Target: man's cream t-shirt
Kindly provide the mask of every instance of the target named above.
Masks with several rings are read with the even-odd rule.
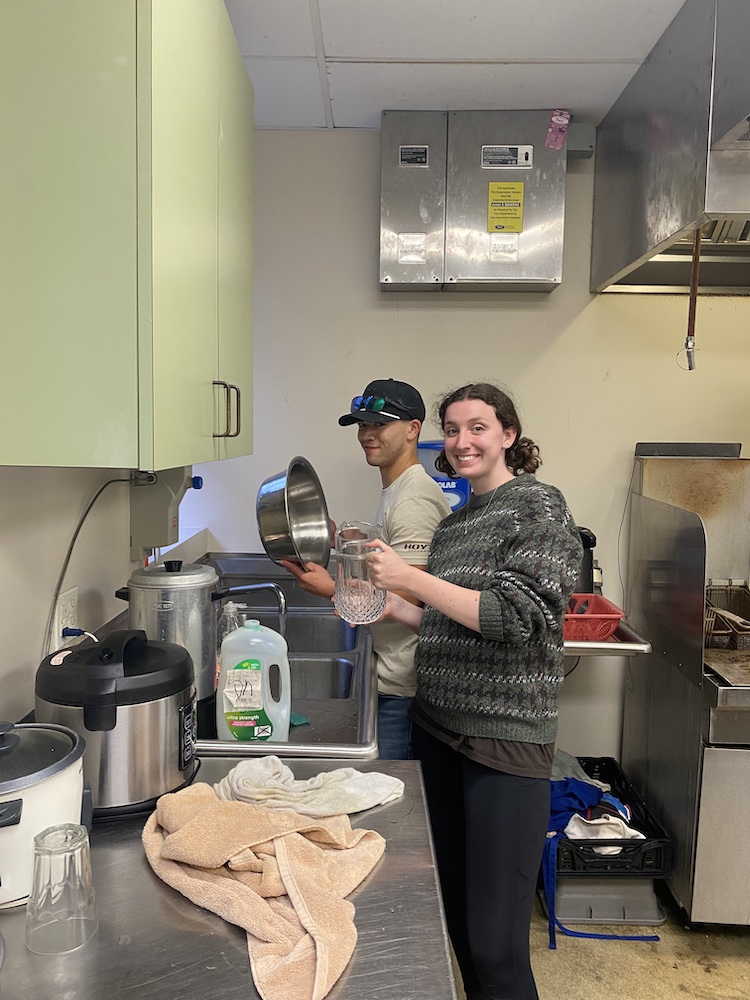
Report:
[[[452,510],[442,490],[420,464],[408,467],[390,486],[383,489],[375,521],[381,538],[389,545],[409,564],[426,566],[433,536],[438,524]],[[378,679],[378,693],[413,697],[416,690],[416,678],[414,668],[414,655],[417,643],[417,635],[399,623],[386,621],[371,626]]]

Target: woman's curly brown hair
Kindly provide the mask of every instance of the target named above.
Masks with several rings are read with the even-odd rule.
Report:
[[[521,424],[513,400],[496,385],[489,383],[472,383],[457,389],[446,395],[438,405],[437,413],[440,426],[444,431],[446,411],[451,404],[470,399],[482,401],[493,408],[498,419],[505,430],[514,429],[516,433],[516,439],[505,455],[507,465],[515,475],[522,473],[535,473],[542,463],[538,447],[530,438],[522,436]],[[435,462],[436,469],[447,476],[455,477],[459,475],[449,463],[443,449]]]

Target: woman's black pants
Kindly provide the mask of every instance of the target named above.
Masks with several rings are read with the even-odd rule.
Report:
[[[495,770],[473,761],[432,736],[415,724],[413,728],[413,754],[422,764],[448,929],[469,1000],[538,1000],[529,956],[529,931],[536,887],[549,818],[550,793],[549,780],[521,777]]]

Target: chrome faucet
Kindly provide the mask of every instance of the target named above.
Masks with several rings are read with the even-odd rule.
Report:
[[[287,602],[285,594],[280,585],[274,582],[270,581],[236,586],[228,588],[222,588],[220,593],[222,597],[244,594],[261,590],[268,590],[274,593],[277,599],[279,620],[280,626],[279,631],[282,636],[285,636],[286,626]]]
[[[280,615],[286,615],[287,603],[285,593],[279,584],[269,581],[232,587],[228,589],[227,594],[242,594],[262,590],[268,590],[272,592],[276,595]]]

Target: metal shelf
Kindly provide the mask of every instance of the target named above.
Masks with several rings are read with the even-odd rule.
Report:
[[[632,631],[627,625],[621,623],[611,637],[605,641],[564,641],[564,655],[572,657],[585,656],[626,656],[651,652],[651,643]]]

